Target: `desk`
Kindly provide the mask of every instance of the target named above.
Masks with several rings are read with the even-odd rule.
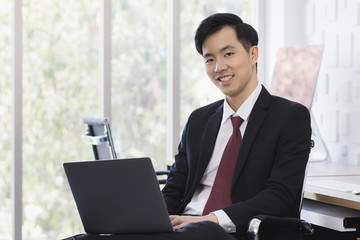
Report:
[[[360,210],[360,195],[355,195],[351,193],[332,190],[324,188],[317,187],[309,185],[305,186],[304,198],[335,205],[353,209]],[[316,177],[316,180],[312,177],[308,177],[306,181],[321,180],[326,180],[328,179],[357,184],[360,184],[360,176],[333,176],[329,177]]]
[[[305,184],[304,198],[302,210],[301,214],[301,218],[313,224],[323,227],[341,232],[358,231],[357,236],[360,240],[359,230],[360,232],[360,195],[323,188]],[[306,181],[307,182],[319,180],[336,180],[356,184],[360,184],[360,167],[354,166],[349,166],[337,163],[330,163],[324,162],[322,163],[309,163]]]

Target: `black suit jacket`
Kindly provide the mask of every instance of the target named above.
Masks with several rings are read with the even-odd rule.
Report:
[[[278,216],[299,217],[299,209],[306,166],[310,150],[311,138],[310,116],[307,108],[300,104],[279,97],[271,96],[263,86],[261,92],[250,115],[248,124],[245,131],[234,171],[231,192],[232,205],[222,208],[235,224],[238,235],[243,235],[247,229],[248,223],[252,216],[263,214]],[[198,186],[211,157],[222,119],[223,109],[223,100],[221,100],[196,110],[191,114],[184,129],[175,160],[170,172],[167,183],[163,190],[163,195],[170,214],[181,214],[193,195]]]

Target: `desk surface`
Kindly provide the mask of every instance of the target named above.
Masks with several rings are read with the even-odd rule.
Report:
[[[360,166],[351,166],[338,163],[317,162],[315,163],[309,163],[307,176],[306,181],[326,180],[327,179],[336,180],[349,183],[360,184]],[[351,193],[343,192],[309,185],[305,185],[304,199],[308,199],[340,206],[360,210],[360,195],[355,195]]]
[[[348,165],[342,163],[322,162],[309,162],[308,166],[307,175],[309,177],[317,177],[336,176],[360,176],[360,166]]]

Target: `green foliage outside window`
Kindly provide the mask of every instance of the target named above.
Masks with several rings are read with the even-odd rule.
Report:
[[[124,0],[112,2],[113,13],[112,30],[112,51],[112,127],[115,146],[119,157],[137,157],[148,156],[152,159],[155,168],[160,169],[165,168],[166,142],[166,63],[167,23],[166,0],[139,1]]]
[[[86,130],[81,118],[85,115],[95,115],[98,111],[98,52],[99,0],[32,0],[23,2],[23,171],[23,223],[22,234],[24,240],[35,239],[58,239],[83,231],[64,173],[62,162],[92,159],[90,147],[80,140],[80,134]]]

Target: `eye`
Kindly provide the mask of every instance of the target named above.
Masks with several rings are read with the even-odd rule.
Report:
[[[211,58],[207,58],[206,60],[205,58],[205,63],[207,64],[213,62],[215,60]]]
[[[225,57],[230,56],[234,54],[233,52],[227,52],[225,55]]]

